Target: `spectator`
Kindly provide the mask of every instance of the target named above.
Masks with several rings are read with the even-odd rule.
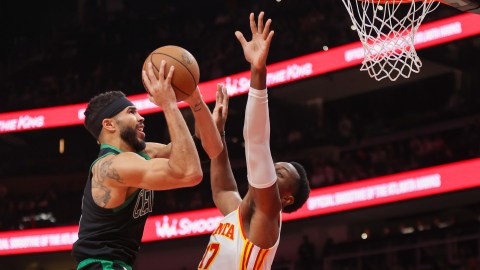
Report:
[[[315,254],[315,246],[309,239],[308,235],[304,235],[303,237],[303,241],[298,248],[298,257],[296,270],[311,270],[319,268],[315,266],[315,261],[316,263]]]

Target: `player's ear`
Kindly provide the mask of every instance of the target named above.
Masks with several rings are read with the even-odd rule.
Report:
[[[295,199],[291,194],[289,194],[282,197],[282,207],[285,207],[294,203]]]
[[[115,131],[117,126],[116,125],[115,120],[114,122],[113,118],[106,118],[102,121],[102,125],[104,129],[110,132],[114,132]]]

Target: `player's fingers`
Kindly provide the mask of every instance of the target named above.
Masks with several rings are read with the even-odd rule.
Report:
[[[228,101],[226,104],[225,102],[222,106],[222,108],[221,115],[223,119],[226,119],[228,114]]]
[[[166,78],[166,82],[169,84],[171,84],[171,79],[172,79],[175,67],[172,65],[170,68]]]
[[[272,22],[272,20],[270,19],[268,19],[265,25],[264,31],[262,33],[264,39],[266,39],[270,33],[270,26]]]
[[[223,105],[219,105],[216,109],[217,114],[220,116],[223,114]]]
[[[241,32],[237,31],[236,30],[235,34],[240,43],[242,47],[245,47],[247,43],[247,42],[245,38]]]
[[[156,78],[153,70],[153,64],[150,62],[148,62],[147,65],[147,74],[150,82],[151,82]]]
[[[221,88],[222,95],[224,100],[228,100],[228,98],[227,87],[223,85],[222,86],[222,90]]]
[[[166,63],[165,60],[162,60],[160,64],[159,73],[158,71],[159,76],[158,79],[160,80],[164,80],[165,78],[165,67]]]
[[[263,33],[264,28],[264,24],[263,20],[264,16],[264,12],[263,11],[261,12],[260,13],[258,17],[258,33]]]
[[[217,106],[220,102],[220,95],[218,90],[217,88],[216,95],[216,104]]]
[[[229,98],[228,91],[227,93],[227,88],[225,87],[223,87],[222,91],[223,97],[223,101],[222,103],[225,109],[228,110]]]
[[[144,70],[142,70],[142,77],[144,85],[148,88],[150,88],[150,80],[148,76],[147,77],[147,72]]]
[[[274,31],[270,31],[270,32],[267,38],[266,39],[266,48],[268,49],[270,46],[270,44],[274,35]]]
[[[217,84],[216,101],[217,104],[222,104],[223,102],[223,96],[222,92],[223,86],[222,84]]]
[[[142,83],[148,94],[150,96],[152,95],[150,91],[151,85],[150,81],[147,75],[145,70],[142,70]]]
[[[224,101],[224,103],[228,104],[229,100],[229,97],[228,92],[226,87],[224,86],[222,90]]]
[[[255,21],[254,17],[254,13],[250,13],[250,26],[252,34],[252,35],[258,33],[258,31]]]

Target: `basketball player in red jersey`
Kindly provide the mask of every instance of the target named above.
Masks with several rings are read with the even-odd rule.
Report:
[[[228,112],[228,95],[223,87],[219,87],[213,116],[221,135],[224,146],[222,153],[211,161],[211,185],[214,203],[224,216],[217,228],[213,231],[207,248],[199,264],[198,269],[220,270],[239,269],[270,269],[279,243],[282,220],[281,212],[293,212],[302,206],[308,198],[310,190],[304,167],[295,162],[282,162],[274,163],[271,154],[269,145],[270,129],[267,92],[266,85],[266,61],[271,41],[274,33],[270,29],[271,20],[263,21],[265,13],[261,12],[258,17],[258,23],[255,22],[254,13],[250,14],[250,26],[252,34],[252,40],[247,42],[242,33],[237,31],[235,35],[240,42],[246,59],[251,64],[251,80],[245,114],[244,130],[245,148],[249,188],[244,198],[240,197],[229,161],[226,145],[224,128]]]

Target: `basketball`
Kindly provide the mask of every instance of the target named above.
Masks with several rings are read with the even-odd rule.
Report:
[[[175,68],[171,83],[176,95],[177,101],[182,101],[189,97],[195,90],[199,82],[200,74],[198,63],[192,54],[182,47],[171,45],[163,46],[151,52],[144,62],[143,68],[146,72],[147,63],[151,60],[153,67],[154,73],[157,78],[162,59],[166,61],[165,70],[165,76],[167,75],[172,64]],[[149,90],[144,86],[147,91]]]

